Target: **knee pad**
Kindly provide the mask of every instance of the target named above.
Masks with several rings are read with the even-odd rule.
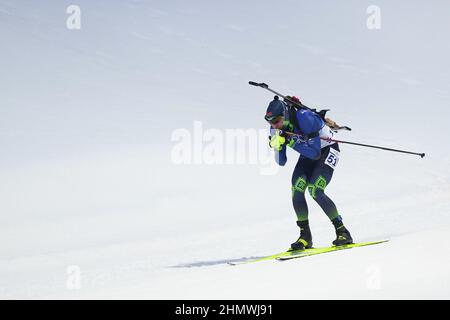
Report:
[[[324,191],[327,185],[327,181],[326,180],[323,176],[319,176],[312,184],[308,184],[308,190],[313,199],[316,199],[317,193],[319,190]]]

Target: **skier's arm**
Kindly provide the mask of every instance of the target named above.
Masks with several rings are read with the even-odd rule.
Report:
[[[321,146],[320,139],[318,136],[305,141],[303,141],[299,139],[291,139],[289,146],[296,151],[308,158],[315,160],[319,159],[321,155]]]
[[[315,136],[305,140],[293,137],[292,138],[289,144],[289,146],[306,157],[315,160],[319,159],[321,155],[321,145],[320,138],[318,135],[318,133],[325,124],[319,116],[312,112],[307,110],[297,112],[296,114],[298,122],[300,125],[304,134],[307,136]]]
[[[275,150],[275,161],[276,161],[278,165],[283,166],[286,164],[287,160],[286,149],[286,145],[283,145],[280,151]]]

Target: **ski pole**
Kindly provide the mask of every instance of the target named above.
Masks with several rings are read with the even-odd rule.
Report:
[[[331,139],[333,138],[320,137],[320,139],[331,142],[334,142],[348,144],[360,146],[373,148],[396,152],[409,154],[418,155],[422,158],[425,156],[425,153],[418,153],[414,152],[395,149],[379,146],[370,145],[368,144],[364,144],[353,142],[339,140]]]
[[[373,148],[396,152],[409,154],[418,155],[422,158],[425,156],[425,153],[418,153],[414,152],[395,149],[379,146],[370,145],[368,144],[364,144],[353,142],[338,140],[333,139],[324,137],[320,137],[320,139],[327,141],[354,145]],[[258,83],[253,81],[249,81],[249,85],[257,86],[265,89],[269,91],[298,106],[299,107],[313,111],[315,111],[306,106],[283,95],[270,88],[267,84],[263,83]],[[284,131],[283,132],[289,135],[302,136],[291,132]],[[346,128],[351,129],[347,127]]]
[[[422,158],[425,156],[425,153],[418,153],[414,152],[395,149],[385,147],[366,144],[359,143],[340,140],[338,140],[326,137],[320,137],[320,139],[326,141],[330,142],[334,142],[348,144],[360,146],[373,148],[396,152],[409,154],[418,155]],[[297,136],[302,137],[302,135],[291,132],[285,131],[281,131],[284,133],[291,136]]]

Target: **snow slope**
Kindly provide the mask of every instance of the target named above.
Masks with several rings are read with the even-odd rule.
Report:
[[[1,68],[0,145],[0,298],[59,299],[125,298],[154,299],[216,299],[401,298],[450,299],[450,250],[445,239],[450,231],[450,152],[446,143],[450,98],[450,46],[443,37],[449,25],[446,15],[450,6],[445,0],[429,6],[423,1],[378,1],[382,19],[381,30],[366,29],[368,1],[338,1],[331,3],[307,1],[253,1],[226,3],[215,1],[77,1],[82,13],[80,30],[66,29],[66,9],[73,1],[0,1]],[[247,85],[248,80],[265,81],[281,92],[298,94],[306,104],[330,107],[330,116],[354,130],[340,133],[338,138],[427,153],[426,158],[342,145],[340,162],[327,192],[334,199],[356,241],[390,239],[390,243],[283,262],[272,261],[233,267],[226,265],[227,261],[272,254],[284,250],[298,235],[290,197],[290,179],[297,155],[288,153],[288,164],[273,175],[261,175],[263,164],[179,165],[172,163],[172,132],[183,127],[193,133],[194,121],[201,121],[205,129],[266,129],[262,116],[272,94]],[[316,247],[329,245],[334,237],[332,226],[318,206],[309,199],[311,225]],[[71,287],[73,266],[80,271],[80,288]],[[296,18],[286,18],[286,9]]]

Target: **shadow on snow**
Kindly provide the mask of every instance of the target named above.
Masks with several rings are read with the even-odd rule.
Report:
[[[252,259],[257,259],[265,257],[263,256],[249,256],[251,257],[246,257],[231,259],[226,259],[207,261],[201,261],[189,263],[185,263],[176,265],[168,266],[165,268],[185,268],[200,267],[204,267],[217,265],[231,263],[235,263],[244,261]]]

